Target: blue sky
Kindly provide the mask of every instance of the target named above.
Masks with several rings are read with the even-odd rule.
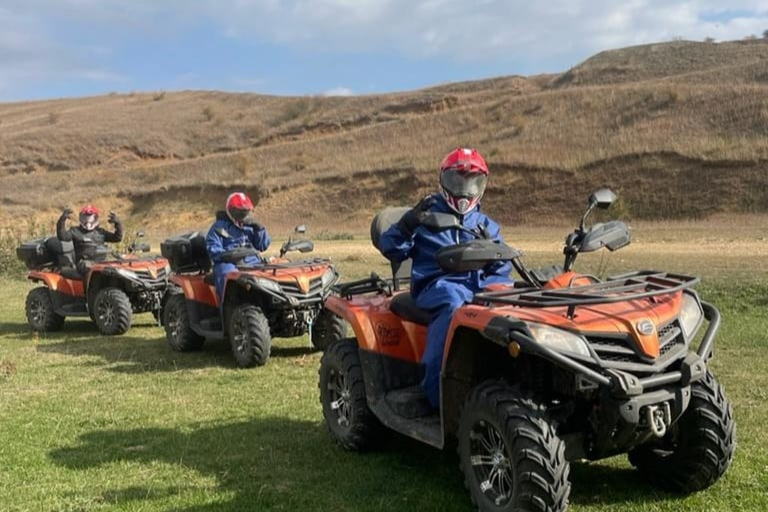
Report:
[[[722,40],[740,39],[751,34],[760,36],[768,26],[768,0],[732,0],[728,2],[705,0],[680,1],[670,0],[551,0],[544,2],[505,0],[0,0],[0,102],[93,95],[113,92],[208,89],[282,95],[361,94],[410,90],[442,83],[509,75],[528,75],[566,70],[596,52],[617,47],[682,38],[701,41],[706,37]]]

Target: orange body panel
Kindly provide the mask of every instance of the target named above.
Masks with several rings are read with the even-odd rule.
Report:
[[[458,309],[450,326],[444,354],[448,355],[455,331],[460,327],[466,327],[481,332],[495,317],[513,317],[519,320],[538,323],[582,334],[618,335],[630,334],[643,354],[651,358],[657,358],[660,353],[658,327],[671,321],[679,313],[682,302],[682,291],[648,298],[596,305],[575,307],[573,318],[568,316],[567,306],[536,308],[494,304],[489,306],[469,304]],[[361,348],[410,361],[419,361],[424,350],[426,335],[425,327],[402,320],[389,310],[390,297],[378,296],[359,296],[349,300],[333,296],[326,301],[326,307],[349,322],[355,333]],[[569,271],[550,282],[549,288],[590,284],[591,279]],[[654,326],[653,333],[645,335],[639,332],[637,326],[642,321],[650,321]]]
[[[187,299],[202,303],[217,308],[218,306],[218,301],[215,290],[215,287],[204,282],[204,275],[200,274],[194,275],[183,275],[171,274],[170,281],[181,288],[184,294]]]
[[[326,300],[325,307],[348,321],[355,333],[361,348],[366,350],[373,351],[396,358],[413,362],[419,362],[424,351],[427,327],[402,320],[389,310],[389,303],[392,298],[381,296],[358,297],[348,300],[335,296],[331,296]]]
[[[39,271],[30,271],[27,275],[28,279],[37,282],[43,282],[50,290],[77,297],[85,297],[83,281],[68,279],[55,272]]]

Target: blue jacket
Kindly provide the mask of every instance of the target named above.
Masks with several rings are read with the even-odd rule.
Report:
[[[471,289],[476,290],[494,283],[510,283],[511,264],[507,262],[496,263],[483,270],[456,274],[447,274],[437,265],[436,254],[440,248],[474,240],[471,235],[454,228],[435,233],[422,226],[416,228],[412,237],[405,237],[398,224],[394,224],[383,233],[379,242],[383,255],[391,261],[399,262],[409,258],[412,258],[411,283],[411,293],[416,297],[430,284],[439,279],[445,279],[466,284]],[[499,225],[476,208],[459,217],[461,224],[468,229],[477,230],[479,225],[483,225],[490,239],[503,242]],[[433,194],[435,201],[428,211],[456,214],[440,194]]]
[[[214,264],[225,263],[221,258],[222,253],[240,247],[252,247],[259,251],[264,251],[269,247],[271,240],[265,228],[248,226],[239,227],[232,222],[225,212],[217,212],[216,220],[209,230],[206,239],[206,245],[209,256]],[[257,256],[249,256],[243,262],[249,265],[261,263],[263,259]]]

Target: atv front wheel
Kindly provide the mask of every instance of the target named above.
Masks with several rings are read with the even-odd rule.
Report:
[[[182,293],[178,293],[170,296],[167,301],[164,310],[163,324],[165,329],[167,339],[171,348],[175,351],[184,352],[200,350],[205,342],[205,338],[199,335],[192,330],[189,319],[185,297]]]
[[[270,356],[271,348],[271,338],[269,326],[267,319],[258,307],[249,304],[245,304],[236,308],[232,313],[229,331],[229,337],[236,362],[239,367],[245,368],[264,365]]]
[[[481,512],[516,511],[520,510],[562,512],[566,510],[571,486],[569,479],[569,464],[565,457],[565,443],[558,436],[552,421],[546,414],[546,407],[534,400],[522,397],[505,383],[497,381],[487,381],[474,388],[467,397],[461,417],[458,435],[458,451],[460,463],[471,498]]]
[[[680,418],[658,442],[641,445],[629,452],[629,460],[648,480],[662,488],[676,492],[691,493],[705,489],[715,483],[725,472],[731,464],[735,449],[735,424],[731,405],[724,393],[724,389],[717,381],[711,372],[707,371],[703,379],[690,385],[692,397],[688,407]]]
[[[63,316],[59,315],[55,312],[48,287],[39,287],[30,291],[26,299],[25,310],[27,319],[29,324],[34,331],[43,332],[50,332],[57,331],[61,329],[65,320]]]
[[[348,327],[346,320],[327,309],[322,309],[315,320],[311,333],[311,342],[313,347],[318,350],[324,350],[333,342],[346,338]]]
[[[131,326],[132,316],[132,309],[130,301],[125,292],[118,288],[104,288],[98,292],[93,303],[94,320],[100,332],[105,335],[118,335],[126,333]]]
[[[345,449],[353,451],[362,451],[373,447],[381,440],[384,433],[380,423],[367,406],[365,387],[359,356],[357,342],[353,339],[345,339],[331,344],[324,352],[320,362],[319,379],[320,400],[327,426],[332,438]]]

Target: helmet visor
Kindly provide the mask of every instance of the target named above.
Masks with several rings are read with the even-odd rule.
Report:
[[[467,171],[463,170],[446,170],[441,175],[440,183],[445,190],[451,195],[455,197],[474,198],[478,198],[483,195],[487,181],[487,175],[480,172]]]
[[[79,213],[79,222],[82,227],[88,231],[95,229],[98,225],[98,215],[93,213]]]
[[[236,222],[241,222],[251,213],[252,209],[247,209],[230,207],[228,210],[230,217]]]

